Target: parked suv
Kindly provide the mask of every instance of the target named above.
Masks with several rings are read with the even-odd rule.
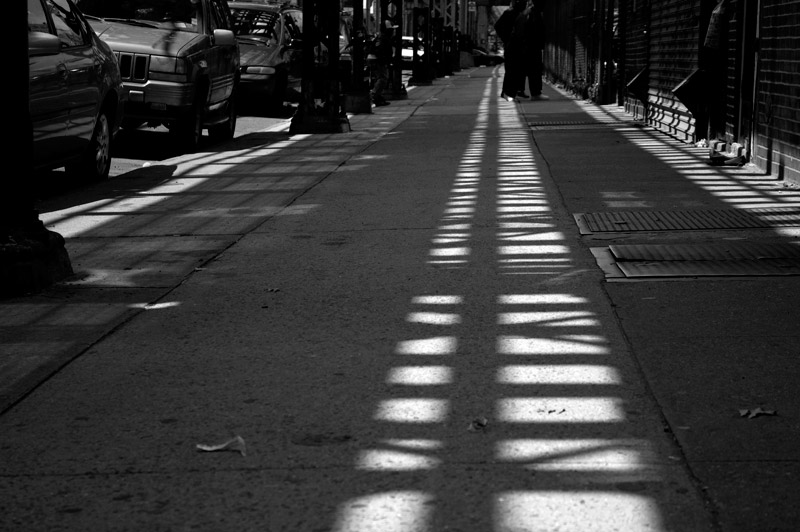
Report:
[[[124,86],[128,97],[123,127],[134,128],[146,123],[151,126],[165,125],[186,151],[196,151],[204,128],[215,141],[233,138],[236,124],[236,93],[239,77],[239,48],[234,34],[232,18],[227,0],[79,0],[78,5],[87,16],[96,32],[115,52],[118,58]]]

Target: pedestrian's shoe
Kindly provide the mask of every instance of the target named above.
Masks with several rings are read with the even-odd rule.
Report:
[[[549,97],[546,95],[539,93],[541,94],[536,94],[531,97],[532,100],[549,100]]]
[[[517,97],[527,99],[530,97],[523,91],[519,93],[518,92]]]
[[[386,106],[390,104],[385,98],[378,96],[373,96],[372,99],[372,103],[377,107]]]
[[[501,98],[509,102],[513,102],[516,101],[515,97],[509,95],[504,93],[501,93]]]

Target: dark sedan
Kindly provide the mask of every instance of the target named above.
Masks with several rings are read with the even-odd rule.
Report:
[[[229,2],[234,21],[234,31],[240,47],[240,86],[243,97],[251,99],[249,103],[268,109],[280,108],[291,93],[299,94],[302,74],[302,10],[298,8],[281,8],[280,6],[250,2]]]
[[[38,172],[65,167],[68,173],[85,180],[102,180],[108,177],[111,164],[111,144],[120,127],[124,109],[124,92],[117,60],[109,46],[99,39],[83,15],[70,0],[28,0],[29,106],[33,129],[34,170]]]

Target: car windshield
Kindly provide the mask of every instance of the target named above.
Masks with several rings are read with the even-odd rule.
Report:
[[[88,16],[100,18],[114,22],[123,22],[128,24],[152,27],[165,27],[174,28],[182,31],[197,32],[197,26],[198,12],[202,9],[199,0],[78,0],[76,3],[81,11]]]
[[[236,35],[242,37],[256,37],[269,42],[277,42],[278,36],[276,33],[276,23],[278,19],[278,13],[275,11],[261,10],[232,7],[231,10],[233,16],[234,24],[233,30]]]

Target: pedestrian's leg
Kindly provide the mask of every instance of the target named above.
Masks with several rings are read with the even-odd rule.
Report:
[[[515,97],[519,89],[519,67],[516,55],[508,51],[506,54],[506,59],[504,63],[505,73],[503,80],[503,87],[501,95],[505,100],[512,101]]]
[[[542,91],[542,70],[541,50],[534,55],[531,72],[529,78],[529,85],[531,97],[540,96]]]

